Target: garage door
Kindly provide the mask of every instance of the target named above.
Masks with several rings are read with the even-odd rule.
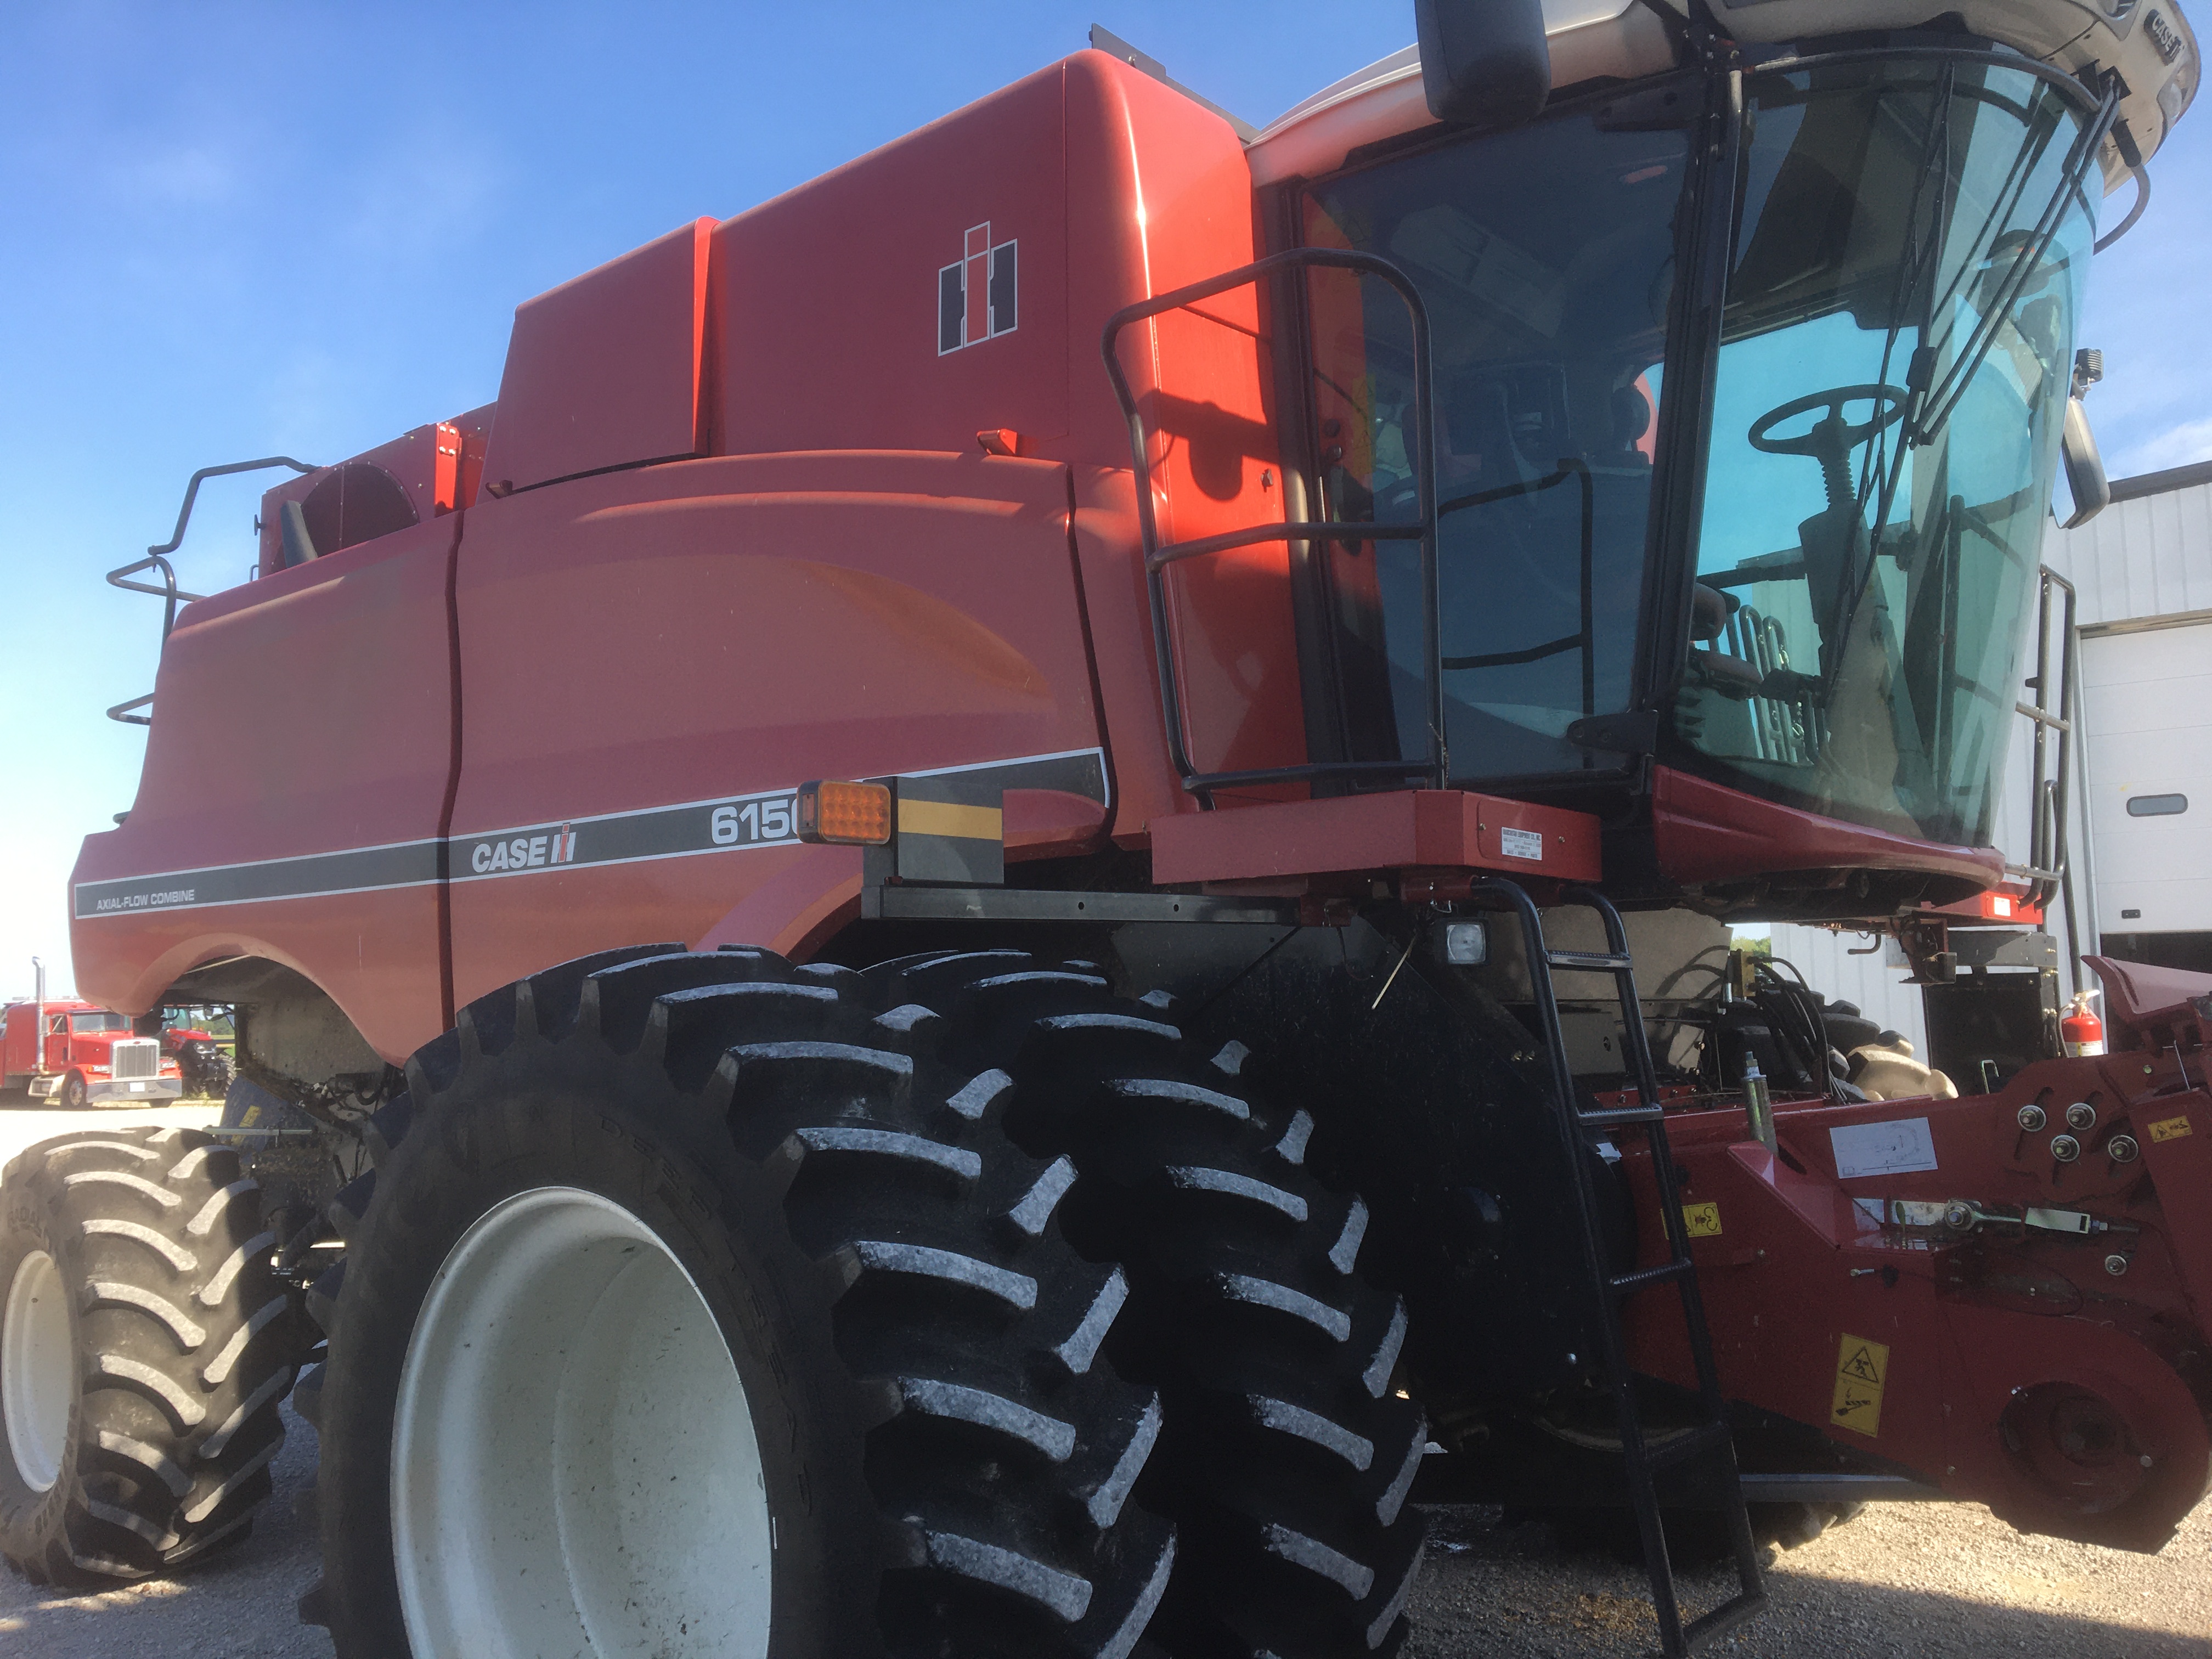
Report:
[[[2212,623],[2188,626],[2085,638],[2081,643],[2087,766],[2098,926],[2104,934],[2212,931]]]

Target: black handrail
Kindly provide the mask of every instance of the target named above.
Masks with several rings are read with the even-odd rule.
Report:
[[[1304,248],[1279,252],[1213,277],[1125,307],[1107,320],[1101,341],[1106,368],[1129,428],[1146,574],[1170,757],[1185,787],[1211,809],[1212,791],[1224,787],[1384,775],[1425,777],[1437,789],[1445,787],[1449,773],[1441,675],[1430,337],[1426,310],[1412,280],[1395,264],[1375,255],[1348,250]],[[1374,276],[1393,288],[1407,308],[1413,332],[1416,520],[1410,523],[1384,524],[1330,520],[1262,525],[1167,545],[1160,545],[1143,415],[1117,357],[1117,337],[1126,326],[1291,269],[1319,266]],[[1237,772],[1200,773],[1192,763],[1184,732],[1184,713],[1168,619],[1163,572],[1170,563],[1261,542],[1417,540],[1420,543],[1425,687],[1429,739],[1428,754],[1418,760],[1317,763]]]
[[[149,594],[165,600],[162,640],[165,644],[173,629],[179,602],[192,603],[207,596],[181,590],[167,556],[175,551],[184,538],[200,484],[208,478],[285,465],[303,475],[319,470],[317,466],[280,456],[204,467],[196,471],[189,479],[172,537],[167,543],[149,547],[146,556],[107,573],[105,581],[118,589]],[[122,723],[150,725],[150,717],[131,713],[152,702],[153,692],[112,706],[106,711],[107,717]],[[159,586],[131,579],[148,569],[159,570],[163,580]]]
[[[2071,787],[2070,757],[2075,743],[2074,666],[2077,598],[2074,584],[2046,564],[2040,567],[2035,674],[2026,684],[2036,693],[2033,704],[2015,700],[2014,709],[2033,725],[2030,847],[2027,866],[2008,866],[2008,872],[2029,881],[2028,902],[2044,909],[2064,887],[2070,907],[2071,886],[2068,841]],[[2054,588],[2063,592],[2058,658],[2054,677],[2051,639]],[[2069,908],[2069,945],[2076,958],[2080,954]],[[2048,749],[2054,737],[2057,744],[2054,765]],[[2051,690],[2057,682],[2056,711]]]

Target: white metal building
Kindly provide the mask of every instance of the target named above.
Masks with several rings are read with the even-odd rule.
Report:
[[[2069,852],[2079,950],[2212,972],[2212,461],[2113,482],[2112,505],[2081,529],[2049,531],[2043,558],[2077,589],[2076,708],[2081,742],[2076,746]],[[1868,955],[1869,938],[1801,927],[1776,926],[1771,948],[1798,964],[1816,990],[1859,1004],[1866,1015],[1906,1035],[1927,1052],[1918,988],[1905,984],[1902,958],[1893,945]],[[1999,838],[2009,862],[2027,862],[2032,786],[2028,721],[2021,719],[2007,775]],[[2071,940],[2063,901],[2053,901],[2048,927],[2060,942],[2062,987],[2066,988]]]

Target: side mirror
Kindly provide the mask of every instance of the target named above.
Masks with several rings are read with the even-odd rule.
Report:
[[[2087,522],[2111,503],[2111,489],[2083,401],[2078,397],[2069,397],[2063,426],[2062,453],[2074,511],[2062,526],[2070,530]]]
[[[1542,111],[1551,88],[1551,70],[1541,0],[1415,0],[1417,32],[1427,106],[1439,121],[1502,128],[1530,119]]]
[[[2084,349],[2076,352],[2069,395],[2062,428],[2062,451],[2074,513],[2061,526],[2069,530],[2087,522],[2111,503],[2111,490],[2083,400],[2089,388],[2102,380],[2104,373],[2101,350]]]

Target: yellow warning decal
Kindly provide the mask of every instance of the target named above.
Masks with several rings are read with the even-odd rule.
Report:
[[[1877,1436],[1885,1382],[1889,1366],[1889,1350],[1887,1346],[1846,1334],[1841,1339],[1830,1421],[1871,1437]]]
[[[898,829],[902,834],[1000,841],[1003,835],[1003,815],[1000,808],[957,805],[902,798],[898,801]]]
[[[1705,1202],[1684,1205],[1682,1213],[1687,1236],[1692,1238],[1720,1236],[1723,1231],[1717,1203]]]
[[[2148,1137],[2154,1142],[2166,1142],[2189,1136],[2193,1133],[2190,1119],[2185,1115],[2149,1123],[2148,1127]]]

